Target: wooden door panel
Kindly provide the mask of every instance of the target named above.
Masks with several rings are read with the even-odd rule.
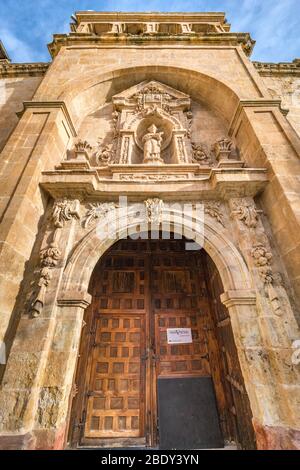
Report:
[[[76,417],[78,442],[82,444],[94,442],[108,447],[112,443],[130,446],[142,441],[148,445],[156,445],[157,380],[213,379],[221,418],[229,419],[225,405],[224,390],[229,389],[231,396],[230,410],[240,414],[244,413],[245,400],[241,391],[232,386],[233,380],[240,372],[235,363],[231,364],[231,345],[234,345],[230,324],[223,315],[216,319],[216,328],[212,325],[211,310],[206,284],[206,274],[203,267],[204,251],[185,251],[185,240],[119,240],[97,265],[89,286],[94,300],[90,310],[93,320],[88,321],[88,331],[83,337],[87,342],[89,350],[83,354],[84,359],[78,370],[81,374],[80,398]],[[193,340],[191,344],[167,344],[167,328],[191,328]],[[221,360],[215,333],[216,329],[226,344]],[[221,365],[226,361],[225,376]],[[212,297],[219,298],[218,290]],[[215,308],[220,306],[218,301]]]
[[[205,376],[210,375],[210,370],[206,335],[204,327],[205,323],[203,318],[195,312],[194,314],[187,312],[183,312],[179,314],[172,313],[156,314],[155,319],[156,324],[155,327],[156,348],[157,364],[157,374],[159,377],[181,375],[192,376]],[[168,344],[167,339],[167,328],[183,328],[191,328],[193,342],[189,344]]]
[[[143,368],[141,357],[144,347],[144,317],[136,315],[113,315],[105,314],[98,317],[96,321],[95,335],[90,370],[90,378],[87,405],[87,415],[84,435],[89,438],[114,437],[141,437],[144,433],[144,405],[142,397],[144,393]]]
[[[170,253],[164,253],[162,257],[156,256],[152,257],[151,286],[152,303],[155,326],[156,360],[157,377],[188,376],[209,376],[210,372],[206,333],[208,309],[208,304],[201,265],[199,261],[200,253],[192,253],[184,250],[184,245],[181,246],[182,251],[178,252],[179,245],[175,254],[171,250],[174,241],[166,242],[170,247]],[[192,328],[192,344],[167,344],[167,328]]]

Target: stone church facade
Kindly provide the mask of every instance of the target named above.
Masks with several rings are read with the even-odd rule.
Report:
[[[255,43],[247,33],[232,33],[223,13],[108,13],[87,11],[75,13],[69,34],[55,34],[49,47],[52,63],[12,64],[0,42],[0,231],[1,364],[0,369],[0,447],[4,449],[57,449],[87,447],[156,447],[171,433],[163,430],[175,416],[168,416],[164,394],[171,382],[176,396],[176,383],[197,385],[205,382],[214,392],[220,445],[232,443],[239,448],[278,449],[300,449],[299,301],[300,297],[300,139],[300,61],[275,64],[252,62],[249,58]],[[168,336],[172,328],[190,331],[194,339],[174,346]],[[188,250],[182,241],[194,240],[203,248]],[[152,230],[154,239],[133,237],[138,230],[145,234]],[[193,434],[184,436],[187,448],[198,430],[196,422]],[[195,413],[205,420],[202,409],[195,405]],[[181,396],[182,410],[191,398]],[[203,447],[212,447],[204,435]]]

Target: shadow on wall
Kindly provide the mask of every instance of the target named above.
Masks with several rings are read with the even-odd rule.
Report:
[[[0,80],[0,152],[2,151],[8,139],[18,123],[19,119],[16,113],[23,109],[23,101],[31,100],[43,77],[21,77],[19,78],[5,78]]]

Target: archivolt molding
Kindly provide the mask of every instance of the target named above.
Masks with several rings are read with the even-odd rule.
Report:
[[[155,79],[164,83],[168,86],[175,88],[180,88],[181,91],[190,95],[192,99],[199,100],[205,103],[217,112],[224,120],[229,125],[240,101],[238,92],[232,88],[226,83],[218,78],[196,70],[173,66],[158,65],[153,62],[143,66],[121,68],[100,74],[95,74],[94,69],[90,74],[86,73],[82,80],[71,80],[66,84],[65,91],[57,98],[61,100],[65,100],[68,104],[76,122],[81,122],[85,116],[96,111],[101,106],[113,98],[110,94],[111,86],[108,84],[114,80],[114,90],[119,89],[121,91],[124,87],[124,78],[127,78],[128,85],[135,85],[148,77],[151,80]],[[83,114],[78,113],[78,109],[85,110]],[[80,106],[76,105],[80,102]]]
[[[182,226],[184,235],[188,238],[193,239],[201,244],[215,263],[222,279],[225,291],[245,290],[252,291],[253,287],[252,279],[246,264],[237,249],[227,236],[216,227],[214,222],[210,222],[207,218],[195,217],[192,212],[185,214],[184,219],[182,211],[178,208],[169,208],[168,204],[163,203],[157,198],[147,202],[146,221],[144,213],[139,217],[133,212],[119,213],[116,230],[116,238],[112,239],[108,234],[100,237],[103,226],[96,224],[80,241],[74,249],[69,258],[64,271],[59,297],[63,298],[66,293],[71,291],[76,292],[80,291],[84,294],[87,290],[92,272],[101,255],[116,241],[136,232],[137,225],[145,227],[147,231],[150,227],[149,222],[154,220],[160,224],[155,227],[161,228],[161,221],[169,217],[170,223],[170,231],[179,233]],[[205,232],[202,233],[202,226]]]

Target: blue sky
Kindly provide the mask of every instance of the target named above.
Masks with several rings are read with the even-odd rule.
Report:
[[[17,62],[46,61],[50,60],[46,45],[51,41],[52,34],[68,32],[71,13],[82,10],[117,11],[226,11],[228,22],[232,23],[232,31],[239,32],[250,32],[252,36],[257,42],[252,56],[252,60],[269,61],[291,61],[296,57],[300,57],[300,36],[299,32],[300,16],[300,0],[174,0],[149,0],[145,1],[123,0],[110,0],[106,1],[92,0],[77,1],[73,0],[0,0],[0,38],[3,42],[12,61]]]

